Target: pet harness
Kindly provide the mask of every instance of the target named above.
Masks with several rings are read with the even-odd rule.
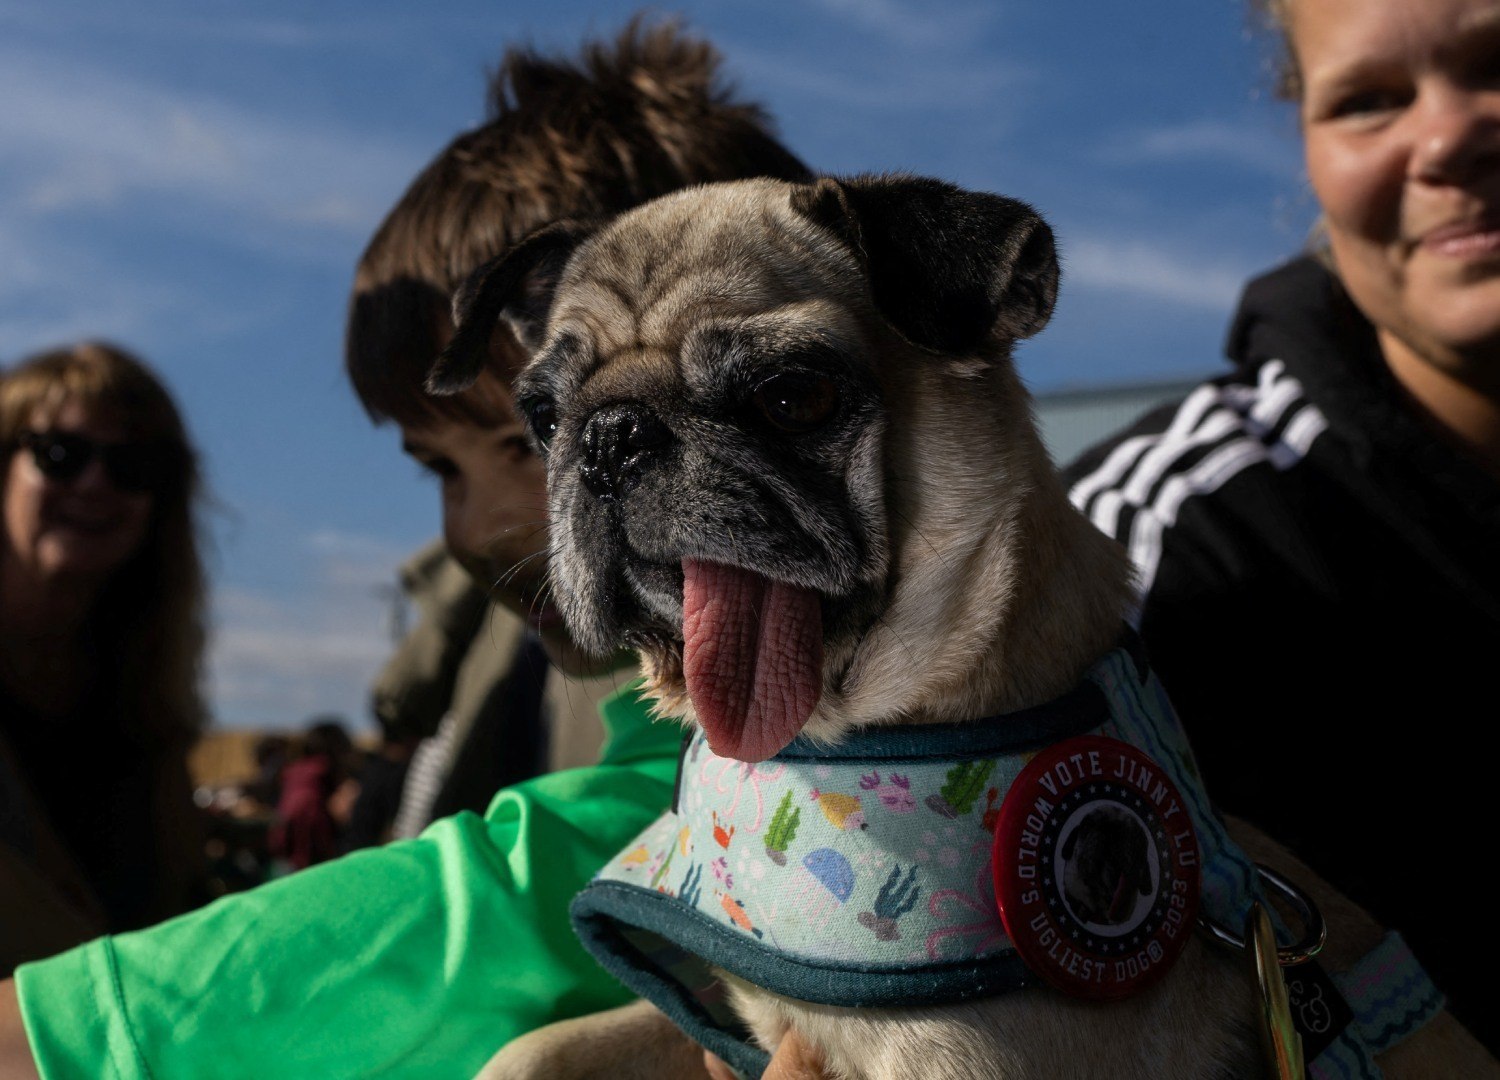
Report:
[[[1179,720],[1132,634],[1068,694],[1039,706],[970,723],[866,728],[829,747],[800,736],[769,761],[752,764],[715,756],[697,728],[684,738],[672,808],[609,862],[571,904],[575,931],[601,964],[745,1077],[760,1077],[770,1056],[750,1041],[712,967],[789,998],[826,1005],[883,1007],[953,1003],[1049,983],[1090,998],[1118,998],[1164,974],[1194,926],[1194,908],[1225,925],[1238,926],[1261,890],[1255,868],[1210,807]],[[1424,1024],[1443,1003],[1398,936],[1392,935],[1337,986],[1318,984],[1313,1010],[1342,997],[1350,1015],[1329,1015],[1330,1039],[1319,1040],[1310,1075],[1378,1078],[1372,1055]]]

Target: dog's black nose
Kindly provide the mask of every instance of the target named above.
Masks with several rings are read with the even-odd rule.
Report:
[[[603,407],[586,422],[582,438],[583,448],[582,478],[586,487],[599,499],[606,500],[625,494],[639,481],[645,470],[673,440],[672,432],[651,409],[640,403],[629,402]]]

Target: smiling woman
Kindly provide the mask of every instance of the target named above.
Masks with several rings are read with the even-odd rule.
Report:
[[[1323,208],[1328,242],[1345,289],[1375,325],[1382,354],[1395,376],[1417,401],[1500,473],[1500,437],[1495,431],[1493,399],[1500,396],[1500,247],[1500,195],[1495,178],[1500,159],[1500,5],[1464,0],[1432,0],[1372,6],[1359,0],[1323,0],[1293,6],[1288,24],[1299,57],[1302,120],[1309,178]]]
[[[7,373],[0,386],[0,721],[0,859],[8,886],[0,894],[0,973],[107,930],[132,928],[187,909],[201,878],[201,854],[184,757],[203,720],[197,680],[202,644],[202,580],[194,534],[195,460],[177,410],[155,377],[139,361],[108,345],[86,344],[33,357]]]
[[[1282,91],[1297,106],[1308,176],[1320,207],[1325,246],[1250,283],[1228,341],[1236,369],[1085,455],[1074,467],[1074,502],[1131,550],[1144,587],[1139,627],[1190,734],[1209,789],[1220,806],[1265,828],[1408,941],[1457,1016],[1492,1052],[1500,1052],[1489,952],[1475,947],[1475,929],[1490,920],[1484,857],[1474,843],[1495,821],[1489,760],[1462,752],[1476,702],[1491,698],[1495,643],[1500,640],[1500,183],[1500,3],[1495,0],[1264,0],[1285,47]],[[1402,872],[1398,852],[1417,852],[1436,875]],[[1428,829],[1418,818],[1464,824]]]

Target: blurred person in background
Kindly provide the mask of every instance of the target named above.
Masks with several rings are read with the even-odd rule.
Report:
[[[418,743],[416,737],[395,735],[384,732],[377,746],[365,755],[357,779],[345,783],[335,795],[336,820],[343,811],[347,816],[341,831],[341,851],[352,851],[385,843],[394,838],[393,830],[411,757]]]
[[[344,785],[357,783],[353,745],[341,719],[332,716],[313,718],[303,735],[299,754],[282,769],[276,821],[268,838],[270,853],[290,870],[299,870],[334,857],[340,852],[341,819],[347,822],[347,813],[335,813],[334,798]]]
[[[509,390],[509,380],[527,360],[510,334],[496,334],[490,367],[460,396],[433,398],[423,390],[427,371],[451,335],[450,296],[482,263],[560,215],[580,219],[607,216],[683,185],[761,175],[805,179],[806,168],[768,133],[761,109],[737,102],[717,78],[718,55],[708,46],[663,27],[646,30],[638,19],[616,44],[585,47],[579,62],[513,53],[491,90],[494,121],[461,136],[416,178],[369,242],[356,271],[346,339],[346,368],[355,391],[373,421],[396,423],[404,449],[439,484],[444,548],[429,547],[404,568],[403,581],[424,616],[376,684],[375,709],[387,731],[413,731],[427,738],[411,759],[393,833],[413,837],[432,820],[466,809],[483,814],[496,791],[541,772],[595,764],[605,736],[596,705],[634,676],[632,653],[591,661],[573,644],[547,586],[545,465],[531,449]]]
[[[244,796],[255,801],[267,810],[275,809],[280,799],[283,773],[290,755],[291,744],[287,736],[279,733],[268,733],[258,738],[253,749],[256,771],[254,777],[244,785],[243,792]]]
[[[487,589],[464,569],[442,541],[434,541],[410,558],[399,571],[401,585],[419,617],[377,678],[372,689],[372,709],[389,747],[410,747],[388,828],[395,839],[416,836],[432,821],[464,809],[482,813],[497,790],[554,768],[587,764],[596,760],[603,733],[596,711],[597,700],[621,682],[610,676],[588,686],[566,686],[558,676],[552,676],[553,701],[545,701],[550,669],[543,648],[522,617],[493,601]],[[556,759],[550,751],[563,748],[569,735],[586,743],[577,757]],[[553,730],[565,738],[548,738]]]
[[[0,540],[0,882],[0,973],[107,931],[133,929],[184,911],[198,901],[205,874],[202,825],[192,799],[185,755],[205,722],[198,677],[204,641],[204,587],[194,520],[199,484],[196,456],[171,396],[145,364],[114,346],[89,342],[24,359],[0,379],[0,447],[4,447]]]

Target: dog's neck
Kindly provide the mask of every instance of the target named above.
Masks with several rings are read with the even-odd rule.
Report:
[[[1123,551],[1072,508],[1032,421],[1030,399],[1010,364],[1004,362],[957,387],[918,380],[899,388],[915,405],[889,438],[892,555],[888,609],[861,641],[825,696],[807,731],[833,735],[852,726],[881,723],[953,722],[1000,714],[1051,700],[1072,688],[1097,659],[1116,644],[1131,594],[1129,563]],[[944,393],[990,395],[995,427],[959,439],[943,427],[956,421]]]

